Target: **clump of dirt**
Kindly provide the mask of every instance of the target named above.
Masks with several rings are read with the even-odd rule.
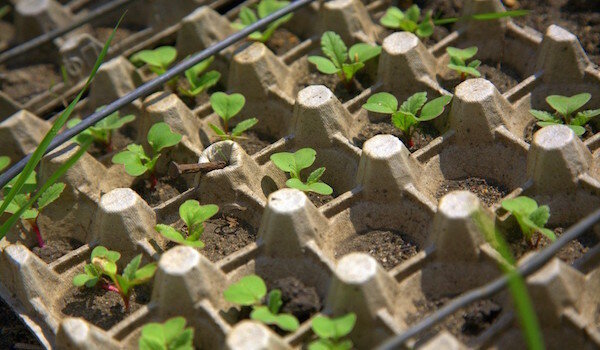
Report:
[[[45,262],[49,264],[53,262],[68,253],[82,246],[84,244],[78,240],[70,238],[64,237],[54,239],[50,239],[45,241],[45,245],[42,249],[38,246],[31,248],[32,252],[42,259]]]
[[[245,150],[247,154],[252,155],[260,151],[271,144],[275,142],[276,140],[261,134],[259,134],[253,131],[247,131],[240,138],[236,138],[235,141]]]
[[[188,187],[184,179],[182,178],[173,179],[167,176],[157,179],[156,187],[152,188],[152,184],[150,179],[144,179],[133,186],[132,189],[136,192],[151,206],[158,205],[186,191]]]
[[[333,195],[323,195],[313,192],[305,192],[306,195],[317,208],[327,203],[335,198]]]
[[[23,349],[42,349],[41,345],[35,337],[22,322],[19,318],[4,301],[0,297],[0,323],[3,327],[0,327],[0,349],[16,349],[18,348]]]
[[[283,303],[280,312],[285,313],[289,313],[293,315],[301,322],[308,320],[312,315],[321,310],[322,304],[315,288],[307,286],[301,281],[294,277],[287,277],[275,281],[270,285],[270,290],[279,289],[282,293],[282,301]]]
[[[490,207],[499,201],[509,193],[509,190],[503,185],[493,180],[474,177],[469,177],[469,178],[457,180],[445,180],[438,189],[435,196],[438,200],[446,194],[456,190],[467,190],[477,195],[478,198],[488,207]]]
[[[48,91],[54,85],[60,83],[62,79],[59,73],[58,67],[49,63],[39,63],[35,64],[13,67],[8,67],[4,65],[0,65],[0,89],[16,101],[20,103],[25,104],[35,96]]]
[[[278,28],[273,34],[269,40],[265,43],[267,47],[277,55],[279,56],[284,54],[293,48],[300,44],[301,40],[298,36],[288,30],[284,28]]]
[[[233,216],[227,215],[221,215],[221,216],[205,221],[205,228],[201,240],[205,243],[205,247],[200,252],[210,260],[215,262],[235,252],[256,240],[256,229],[246,222]],[[185,231],[187,234],[187,227]]]

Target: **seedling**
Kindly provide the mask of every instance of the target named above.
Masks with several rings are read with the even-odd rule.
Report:
[[[230,285],[224,292],[224,296],[227,301],[242,306],[251,306],[252,310],[250,318],[261,322],[268,325],[275,325],[281,329],[287,331],[295,331],[299,326],[299,322],[293,315],[279,313],[281,307],[283,303],[281,299],[281,291],[277,289],[271,291],[267,294],[267,288],[262,278],[256,275],[250,275],[242,278],[236,283]],[[267,305],[262,305],[262,300],[267,296],[267,301]]]
[[[129,301],[133,287],[148,282],[153,276],[157,268],[156,263],[150,263],[140,268],[142,255],[140,254],[134,257],[131,261],[124,269],[122,274],[118,274],[117,262],[120,258],[121,254],[115,251],[111,251],[102,246],[96,246],[91,253],[91,263],[84,266],[84,274],[77,274],[73,279],[73,284],[78,287],[85,286],[89,288],[94,288],[100,281],[100,286],[109,291],[117,292],[121,297],[127,311],[129,308]]]
[[[560,124],[565,124],[574,131],[576,135],[580,136],[584,134],[585,130],[584,126],[594,117],[600,114],[600,109],[580,111],[573,115],[576,111],[584,106],[591,98],[591,94],[587,93],[582,93],[570,97],[555,95],[548,96],[545,101],[555,110],[554,114],[544,111],[530,109],[530,113],[538,120],[537,124],[541,127]]]
[[[213,204],[205,205],[200,205],[198,201],[194,200],[188,200],[179,207],[179,213],[181,218],[187,226],[188,230],[188,234],[187,237],[182,233],[170,226],[162,224],[156,225],[155,229],[166,238],[174,242],[191,247],[204,248],[204,243],[200,240],[205,227],[204,222],[213,216],[218,212],[219,208],[218,206]]]
[[[432,19],[432,11],[427,11],[422,21],[420,23],[421,11],[417,4],[410,6],[405,12],[396,7],[390,7],[380,21],[381,24],[389,28],[396,29],[413,33],[422,38],[431,36],[433,33],[434,23]]]
[[[186,328],[186,320],[182,317],[174,317],[161,324],[162,323],[149,323],[144,326],[141,331],[141,336],[139,342],[139,350],[194,350],[193,344],[194,332],[192,327]]]
[[[9,157],[7,156],[0,156],[0,172],[4,170],[10,163],[11,161]]]
[[[116,130],[136,119],[134,115],[127,115],[121,118],[118,111],[117,111],[113,113],[82,132],[74,138],[74,142],[75,142],[81,145],[85,143],[86,140],[90,139],[94,142],[100,144],[105,148],[106,152],[112,152],[112,147],[111,143],[113,130]],[[67,122],[67,126],[69,129],[80,123],[82,119],[74,118]]]
[[[142,146],[135,144],[131,144],[127,146],[127,150],[121,152],[113,156],[112,162],[116,164],[123,164],[127,173],[132,176],[136,177],[148,172],[151,174],[152,188],[156,186],[157,180],[154,172],[154,168],[159,157],[163,149],[177,145],[182,140],[182,135],[171,131],[170,126],[162,121],[153,125],[150,129],[147,136],[147,140],[152,149],[152,155],[147,155]]]
[[[9,5],[5,5],[0,7],[0,19],[1,19],[9,13],[10,13],[11,9],[11,6]]]
[[[354,44],[349,51],[341,38],[336,32],[328,31],[321,36],[321,46],[322,52],[328,57],[314,56],[309,56],[308,61],[316,65],[316,67],[321,73],[328,74],[337,74],[340,79],[346,86],[349,90],[352,80],[357,72],[365,66],[365,62],[379,55],[381,51],[381,47],[362,43]]]
[[[398,111],[398,101],[391,93],[382,92],[372,95],[362,107],[371,112],[390,114],[392,122],[397,128],[401,130],[407,139],[409,147],[413,147],[414,143],[412,138],[415,128],[418,127],[420,122],[429,121],[434,119],[441,115],[445,107],[451,100],[453,96],[445,95],[437,98],[427,103],[427,92],[422,92],[416,93],[403,102]]]
[[[308,177],[306,182],[302,182],[300,172],[304,169],[309,168],[314,162],[316,158],[316,151],[310,148],[303,148],[294,153],[284,152],[276,153],[270,156],[271,161],[281,170],[290,174],[291,178],[286,181],[286,185],[291,188],[295,188],[304,192],[314,192],[323,195],[330,195],[334,190],[328,185],[323,182],[319,181],[325,171],[325,167],[321,167],[313,171]]]
[[[290,1],[266,0],[261,0],[257,7],[258,18],[253,10],[245,6],[241,8],[239,15],[239,21],[231,24],[235,29],[240,30],[275,12],[288,5]],[[248,36],[248,39],[261,42],[265,42],[269,40],[277,28],[291,19],[292,15],[291,13],[284,16],[268,25],[263,32],[255,31]]]
[[[537,202],[533,199],[525,196],[520,196],[515,198],[502,201],[501,206],[513,215],[517,221],[525,238],[530,245],[537,247],[540,239],[539,234],[535,243],[536,244],[532,244],[532,238],[535,233],[541,234],[553,241],[557,238],[556,237],[553,231],[544,227],[548,221],[550,214],[549,207],[546,205],[538,206]]]
[[[150,70],[158,75],[161,75],[165,73],[170,65],[174,62],[177,56],[177,52],[175,48],[170,46],[162,46],[152,50],[143,50],[131,56],[130,61],[137,66],[142,66],[143,64],[147,64]]]
[[[211,87],[217,84],[221,76],[221,75],[218,71],[212,70],[203,74],[203,73],[210,65],[214,60],[214,56],[212,56],[207,59],[202,61],[191,68],[185,71],[185,76],[190,86],[190,89],[186,89],[180,88],[179,90],[181,94],[191,97],[196,96]]]
[[[343,339],[353,330],[356,320],[356,315],[353,313],[348,313],[347,315],[334,319],[324,316],[318,316],[313,319],[311,325],[312,331],[320,338],[310,343],[308,349],[311,350],[348,350],[352,349],[353,345],[352,341],[348,339]]]
[[[229,121],[239,113],[245,104],[245,99],[243,95],[236,93],[229,95],[222,92],[216,92],[210,96],[210,102],[211,106],[215,112],[221,119],[223,123],[223,129],[211,123],[209,125],[214,132],[220,137],[225,140],[238,138],[247,130],[257,124],[258,120],[254,118],[247,119],[237,124],[229,135]]]
[[[20,218],[28,222],[35,234],[39,247],[43,248],[45,244],[38,225],[38,221],[39,213],[47,206],[58,199],[66,186],[63,182],[57,182],[47,188],[37,200],[37,207],[30,207],[21,214]],[[22,207],[26,206],[32,195],[31,195],[37,188],[36,172],[34,171],[29,175],[20,191],[6,207],[5,212],[12,214],[17,213]],[[16,177],[3,188],[4,196],[8,194],[16,182]],[[4,200],[0,200],[0,206],[4,205]]]
[[[467,60],[469,60],[477,54],[478,48],[474,46],[464,49],[460,49],[453,47],[447,47],[446,51],[450,57],[450,62],[448,65],[449,68],[461,74],[461,80],[465,80],[468,75],[471,75],[476,77],[480,77],[481,75],[477,69],[480,65],[481,61],[477,60],[473,60],[468,63],[467,64]]]

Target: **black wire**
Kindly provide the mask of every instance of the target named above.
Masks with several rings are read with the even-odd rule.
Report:
[[[87,117],[81,122],[72,128],[62,132],[53,139],[45,153],[46,154],[69,140],[89,127],[94,125],[99,121],[137,99],[146,96],[162,87],[166,83],[176,76],[200,62],[204,60],[237,42],[247,37],[251,33],[261,29],[270,23],[285,15],[294,11],[299,8],[308,4],[316,0],[298,0],[291,3],[285,7],[261,19],[249,26],[200,52],[197,53],[179,63],[165,73],[142,85],[126,95],[119,98],[106,106],[101,110],[94,113]],[[0,188],[4,187],[9,181],[20,173],[31,157],[31,153],[22,159],[5,172],[0,175]]]
[[[476,301],[496,294],[505,288],[508,283],[508,277],[505,275],[481,287],[471,290],[435,312],[414,326],[402,333],[390,339],[377,348],[380,350],[388,350],[401,348],[402,344],[426,330],[434,326],[448,316]],[[526,277],[535,272],[542,267],[563,247],[571,241],[579,237],[595,223],[600,220],[600,209],[598,209],[569,229],[552,244],[536,254],[516,269],[516,273],[524,277]]]
[[[24,53],[53,40],[103,15],[116,10],[137,0],[116,0],[87,13],[79,19],[62,28],[56,29],[36,37],[24,43],[6,50],[0,53],[0,64],[8,60]]]

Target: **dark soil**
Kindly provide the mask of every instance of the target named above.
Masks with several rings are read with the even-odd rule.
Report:
[[[537,131],[541,129],[537,124],[535,120],[533,120],[526,126],[524,134],[524,141],[531,144],[532,140],[533,140],[533,136]],[[594,136],[597,130],[592,123],[587,123],[584,127],[586,131],[580,138],[584,141],[593,136]]]
[[[480,334],[492,325],[502,312],[502,306],[491,299],[485,299],[476,302],[446,318],[444,322],[429,329],[423,338],[427,339],[443,330],[447,330],[463,342],[468,344],[469,340]],[[407,317],[407,321],[410,325],[415,323],[437,310],[452,299],[445,297],[435,300],[420,300],[413,302],[417,309],[416,313]]]
[[[436,199],[439,199],[449,192],[457,190],[467,190],[477,195],[477,197],[481,200],[483,204],[489,207],[496,203],[509,193],[509,189],[493,180],[474,177],[469,177],[469,178],[458,180],[445,180],[436,192]]]
[[[369,254],[375,258],[386,270],[389,270],[406,260],[417,254],[419,248],[417,244],[410,239],[407,235],[397,231],[389,230],[371,230],[349,238],[336,246],[335,257],[339,258],[352,252],[364,252]]]
[[[62,79],[56,66],[52,64],[35,64],[15,67],[8,67],[4,65],[0,65],[0,89],[16,101],[24,104],[37,95],[48,91],[54,85],[60,83]]]
[[[321,310],[322,304],[315,288],[304,285],[301,281],[294,277],[287,277],[275,281],[269,286],[269,290],[278,289],[282,292],[282,306],[280,310],[281,313],[289,313],[295,316],[301,323],[309,319],[312,315]]]
[[[136,32],[136,31],[121,27],[116,30],[113,40],[111,42],[111,46],[121,42]],[[94,35],[100,42],[102,44],[106,43],[114,28],[112,27],[99,27],[94,29]]]
[[[493,83],[494,86],[498,89],[501,94],[509,90],[518,84],[522,79],[521,75],[513,68],[500,62],[483,62],[478,69],[481,73],[481,77],[486,79]],[[455,90],[456,86],[463,82],[458,73],[454,73],[448,78],[438,77],[438,81],[443,88],[451,92]]]
[[[353,142],[357,147],[362,148],[365,142],[376,135],[385,134],[393,135],[399,138],[404,144],[412,152],[416,151],[424,147],[440,135],[439,131],[429,123],[420,124],[420,127],[416,129],[412,136],[412,147],[402,132],[388,121],[382,121],[384,122],[373,123],[369,123],[363,128],[361,130],[357,136],[353,138]]]
[[[330,89],[342,103],[348,101],[357,96],[368,87],[372,85],[372,80],[368,75],[361,72],[356,74],[349,87],[346,87],[344,83],[341,82],[339,77],[335,74],[329,75],[323,74],[317,71],[311,63],[311,72],[307,75],[299,79],[298,86],[298,91],[310,85],[323,85]]]
[[[333,195],[323,195],[313,192],[304,192],[307,196],[317,208],[327,203],[335,198]]]
[[[544,34],[547,27],[552,24],[556,24],[566,29],[576,35],[590,58],[596,65],[600,65],[600,8],[597,1],[587,0],[573,0],[565,1],[565,5],[561,7],[562,1],[557,2],[532,0],[518,0],[518,6],[514,7],[533,10],[528,16],[519,17],[514,19],[518,24],[530,26]]]
[[[83,243],[75,239],[63,237],[55,239],[52,239],[45,241],[45,246],[41,248],[37,246],[32,248],[33,253],[35,254],[48,264],[53,262],[68,253],[82,246]]]
[[[44,349],[35,337],[21,321],[20,319],[0,297],[0,326],[0,349]]]
[[[600,242],[594,232],[589,230],[577,239],[570,242],[558,252],[557,256],[567,264],[571,264],[581,257],[591,248]],[[532,246],[521,236],[521,231],[511,233],[509,239],[511,250],[516,259],[518,259],[528,252],[540,250],[553,242],[550,239],[542,235],[534,236],[533,241],[534,245],[539,236],[539,241],[537,246]],[[561,236],[565,230],[563,227],[558,227],[553,229],[557,238]]]
[[[166,177],[159,178],[155,188],[152,189],[150,179],[144,179],[136,184],[131,188],[135,191],[151,206],[155,206],[160,204],[186,191],[188,187],[185,181],[182,177],[174,179],[164,176]]]
[[[247,154],[252,155],[260,151],[271,144],[277,141],[262,134],[257,133],[253,131],[248,131],[243,134],[243,137],[234,139],[244,150],[245,150]]]
[[[277,55],[279,56],[284,54],[299,44],[300,44],[301,40],[300,38],[291,32],[284,28],[278,28],[273,34],[269,40],[265,43],[267,47]]]
[[[239,219],[233,216],[224,215],[205,221],[205,229],[201,239],[205,243],[205,247],[200,252],[211,261],[216,262],[255,241],[257,232],[256,229],[246,222]]]
[[[151,291],[150,283],[134,288],[130,301],[130,307],[128,311],[125,310],[122,299],[118,293],[102,289],[98,285],[92,288],[83,287],[79,288],[74,287],[67,292],[63,299],[63,306],[61,311],[65,315],[73,317],[80,317],[93,324],[105,330],[109,329],[150,301]]]

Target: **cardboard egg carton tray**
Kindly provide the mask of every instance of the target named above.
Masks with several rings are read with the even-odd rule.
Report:
[[[412,33],[396,33],[383,39],[381,56],[365,68],[373,83],[358,95],[342,103],[326,86],[297,84],[311,72],[306,55],[318,51],[319,32],[332,28],[348,42],[376,42],[383,29],[372,22],[368,9],[359,1],[339,0],[309,7],[294,15],[299,34],[309,38],[279,57],[262,44],[242,44],[215,58],[215,67],[222,70],[227,91],[243,93],[247,101],[241,115],[260,119],[255,131],[277,141],[251,155],[240,144],[229,141],[218,142],[206,124],[219,122],[206,102],[191,110],[177,96],[165,90],[138,101],[123,111],[138,115],[133,128],[142,137],[153,123],[163,120],[184,136],[181,144],[164,154],[157,170],[165,174],[168,162],[205,162],[226,159],[226,168],[186,179],[190,190],[152,207],[130,188],[136,182],[116,166],[110,166],[87,154],[65,175],[66,191],[40,216],[40,228],[46,240],[68,236],[85,244],[48,264],[27,248],[34,245],[26,226],[18,227],[2,240],[0,293],[46,347],[61,349],[106,349],[135,348],[143,325],[182,315],[194,329],[197,348],[264,349],[300,348],[313,338],[309,319],[295,332],[282,336],[265,326],[246,320],[237,322],[222,294],[228,285],[254,272],[270,283],[290,275],[316,290],[322,306],[318,313],[334,315],[356,312],[357,324],[350,336],[357,348],[368,349],[405,330],[431,312],[419,306],[450,302],[454,297],[500,276],[497,253],[485,242],[470,217],[481,209],[496,217],[499,226],[516,231],[516,223],[500,209],[499,200],[487,207],[471,192],[455,191],[439,198],[439,189],[446,181],[477,177],[496,181],[507,189],[506,199],[523,194],[551,207],[550,227],[569,227],[600,205],[597,134],[583,141],[562,125],[538,130],[528,144],[524,133],[533,120],[529,108],[545,109],[543,98],[550,93],[571,94],[586,91],[597,97],[600,79],[573,35],[553,25],[544,35],[520,28],[507,19],[496,25],[467,23],[428,50]],[[362,129],[379,118],[359,108],[373,93],[387,90],[402,100],[417,91],[427,91],[429,98],[448,93],[438,81],[445,69],[444,47],[478,45],[481,54],[514,63],[523,60],[523,81],[503,94],[486,79],[468,79],[457,86],[447,112],[434,123],[441,135],[412,154],[395,135],[376,135],[357,148],[355,139]],[[526,280],[548,348],[594,348],[600,346],[597,293],[600,282],[599,245],[595,243],[572,266],[556,258]],[[73,291],[71,280],[87,263],[92,247],[99,245],[122,252],[124,263],[141,252],[145,261],[158,261],[159,268],[151,284],[150,301],[109,328],[63,314],[65,296]],[[213,262],[200,250],[169,246],[153,227],[158,223],[177,225],[178,205],[191,198],[219,205],[221,211],[257,229],[257,241]],[[504,292],[493,299],[502,311],[483,332],[469,336],[448,326],[408,344],[420,348],[524,347],[509,295]],[[318,207],[302,192],[284,188],[286,176],[269,161],[270,154],[310,147],[317,151],[316,167],[327,167],[323,180],[334,188],[334,198]],[[136,69],[122,56],[104,64],[79,112],[90,111],[126,93],[148,77],[144,69]],[[400,231],[416,248],[418,253],[385,269],[383,262],[366,253],[340,254],[338,249],[357,237],[376,230]],[[0,124],[0,145],[15,160],[32,150],[49,125],[28,111],[20,111]],[[178,52],[193,52],[219,40],[229,23],[205,6],[182,20],[177,42]],[[44,158],[38,175],[42,181],[75,151],[71,148]],[[465,4],[466,13],[502,10],[497,1],[472,1]],[[301,18],[313,14],[317,21],[309,23],[315,34]],[[598,100],[592,100],[590,108],[597,108]]]

